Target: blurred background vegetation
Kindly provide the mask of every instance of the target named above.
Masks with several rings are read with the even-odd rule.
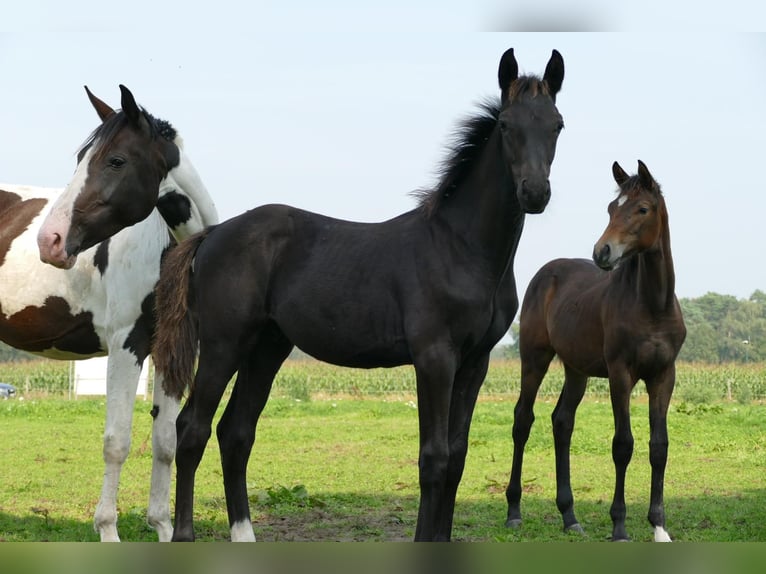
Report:
[[[710,293],[700,298],[681,300],[688,334],[677,365],[677,379],[674,399],[690,404],[709,404],[719,400],[732,400],[744,403],[766,400],[766,293],[757,290],[748,300],[738,300],[732,296]],[[322,395],[342,395],[361,398],[386,394],[415,395],[415,371],[409,366],[387,369],[348,369],[319,362],[296,350],[279,372],[275,381],[272,395],[307,401]],[[0,344],[0,381],[16,385],[20,396],[70,396],[70,362],[42,359]],[[493,352],[490,368],[481,391],[483,395],[517,395],[520,382],[520,366],[517,344],[499,345]],[[563,368],[558,361],[553,361],[539,392],[540,397],[557,397],[563,383]],[[608,380],[592,378],[588,386],[588,396],[608,397]],[[638,396],[645,394],[644,384],[638,384],[633,393]],[[512,334],[518,334],[518,323],[513,323]]]

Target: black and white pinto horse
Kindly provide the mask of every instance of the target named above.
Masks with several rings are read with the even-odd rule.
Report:
[[[121,469],[129,452],[134,401],[142,365],[149,354],[154,325],[154,285],[158,281],[161,256],[174,243],[218,220],[216,208],[192,164],[184,153],[180,137],[168,123],[155,119],[138,108],[129,90],[122,88],[122,111],[116,112],[87,91],[102,121],[81,150],[73,180],[65,190],[0,184],[0,339],[12,346],[47,358],[73,360],[108,355],[107,406],[103,453],[105,464],[103,486],[93,522],[102,541],[119,541],[117,526],[117,493]],[[114,126],[132,123],[126,116],[141,117],[152,126],[139,152],[130,157],[134,164],[149,156],[163,166],[150,176],[154,178],[136,184],[136,194],[155,198],[146,218],[100,242],[88,239],[78,257],[51,249],[38,249],[38,234],[42,245],[55,246],[55,234],[61,234],[56,215],[77,205],[77,198],[90,179],[92,163],[106,137],[114,137]],[[178,400],[165,394],[159,373],[154,391],[153,458],[150,500],[146,519],[164,542],[173,536],[169,508],[171,469],[176,443],[175,421],[179,408]],[[165,162],[158,162],[158,149],[167,150]]]

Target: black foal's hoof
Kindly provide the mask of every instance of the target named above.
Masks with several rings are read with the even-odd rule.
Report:
[[[505,527],[517,530],[521,528],[522,524],[522,519],[520,518],[512,518],[514,519],[508,518],[505,523]]]

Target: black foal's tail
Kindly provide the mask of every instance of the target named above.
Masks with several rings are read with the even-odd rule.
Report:
[[[160,278],[155,290],[155,313],[156,321],[153,348],[153,357],[156,369],[163,375],[163,388],[167,395],[181,399],[186,389],[193,390],[194,370],[198,346],[198,327],[196,315],[190,308],[190,284],[192,277],[192,262],[198,248],[208,233],[209,228],[188,238],[169,251],[164,258],[161,267]]]

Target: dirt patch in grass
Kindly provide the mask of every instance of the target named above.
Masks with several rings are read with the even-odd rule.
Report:
[[[413,531],[400,514],[386,510],[372,511],[361,516],[351,517],[347,514],[326,509],[313,508],[281,515],[265,513],[253,519],[257,541],[270,542],[304,541],[309,542],[363,542],[375,541],[384,542],[412,542]]]

